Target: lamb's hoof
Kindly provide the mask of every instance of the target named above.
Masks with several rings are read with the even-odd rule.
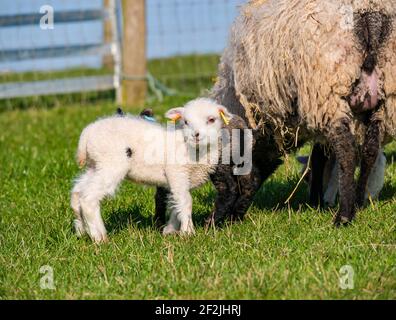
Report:
[[[331,201],[326,201],[325,199],[324,204],[324,209],[326,209],[326,210],[330,208],[334,208],[336,206],[335,202]]]
[[[214,214],[211,214],[205,221],[204,227],[205,231],[209,230],[211,228],[215,227],[215,223]]]
[[[73,223],[75,231],[76,234],[78,238],[80,238],[84,236],[87,233],[85,229],[82,221],[78,219],[75,219]]]
[[[334,225],[337,227],[346,226],[350,225],[353,219],[353,218],[340,215],[337,215],[334,221]]]
[[[99,244],[106,243],[108,242],[108,238],[106,232],[102,232],[96,231],[90,233],[90,237],[95,244]]]
[[[189,222],[184,225],[184,224],[181,225],[180,230],[180,235],[183,236],[188,236],[186,237],[193,235],[195,232],[194,225],[191,220]]]
[[[162,235],[165,236],[174,234],[178,232],[179,231],[175,229],[174,226],[170,225],[167,225],[163,228]]]
[[[243,216],[236,214],[232,214],[229,219],[230,223],[233,224],[242,223],[244,219],[244,216]]]
[[[195,234],[195,230],[189,230],[185,231],[180,231],[179,233],[181,237],[187,237],[185,238],[193,236]]]
[[[165,228],[166,224],[160,221],[156,220],[154,224],[154,228],[155,228],[160,231],[161,231]]]
[[[215,213],[212,213],[205,221],[205,231],[209,230],[210,228],[214,228],[218,227],[220,228],[224,226],[227,221],[231,222],[232,223],[237,220],[240,221],[244,218],[237,218],[237,216],[232,214],[228,217],[216,217]]]
[[[96,238],[92,238],[93,242],[96,244],[101,244],[108,243],[108,241],[109,241],[107,236],[105,235],[99,238],[98,237]]]
[[[362,208],[366,206],[367,202],[365,198],[365,196],[360,196],[362,197],[358,197],[358,199],[356,201],[356,207],[358,208]]]

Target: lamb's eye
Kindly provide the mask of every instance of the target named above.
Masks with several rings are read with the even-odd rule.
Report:
[[[186,120],[184,120],[185,125],[188,125],[188,121]]]
[[[211,117],[209,118],[208,119],[208,123],[211,124],[215,123],[216,119],[212,117]]]

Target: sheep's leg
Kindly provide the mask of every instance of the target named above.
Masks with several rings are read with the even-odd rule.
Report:
[[[276,171],[276,169],[284,162],[280,159],[272,158],[274,159],[269,160],[266,162],[261,161],[261,167],[254,165],[250,174],[246,176],[239,176],[237,177],[241,193],[234,205],[233,212],[233,217],[238,220],[243,220],[244,217],[247,211],[253,202],[255,196],[258,191],[265,180]]]
[[[77,237],[82,237],[86,232],[81,212],[80,200],[80,196],[79,191],[74,188],[71,194],[71,208],[72,208],[75,215],[74,223],[74,227]]]
[[[179,232],[180,226],[180,222],[177,217],[177,212],[172,208],[171,210],[170,217],[168,222],[164,228],[162,232],[163,235],[168,235]]]
[[[192,198],[189,192],[186,192],[186,193],[179,196],[179,200],[182,200],[183,205],[178,215],[178,218],[180,222],[180,233],[183,235],[190,235],[195,233],[194,227],[192,219]]]
[[[215,173],[211,175],[211,180],[217,192],[215,203],[215,207],[213,211],[210,215],[206,220],[205,225],[206,227],[217,224],[223,221],[228,214],[229,216],[232,212],[233,206],[237,198],[238,186],[237,182],[233,174],[231,166],[227,165],[219,165]]]
[[[166,214],[168,198],[170,193],[166,188],[161,187],[157,187],[155,198],[155,215],[154,220],[157,227],[159,228],[165,225],[166,223]]]
[[[251,205],[253,201],[256,194],[260,188],[263,181],[262,177],[258,168],[254,166],[250,174],[243,176],[237,176],[236,178],[239,185],[240,190],[240,194],[235,203],[233,209],[233,219],[239,220],[243,220],[244,216]],[[273,165],[277,168],[281,162],[281,161]]]
[[[98,243],[107,241],[107,233],[100,212],[100,198],[96,197],[91,197],[87,196],[84,200],[81,200],[81,207],[83,211],[83,215],[88,234],[94,242]]]
[[[169,221],[163,232],[164,235],[176,232],[178,228],[178,221],[180,224],[180,233],[184,235],[189,235],[194,233],[194,228],[192,218],[192,198],[189,189],[188,177],[178,170],[167,172],[170,194],[169,200],[171,204],[171,216]]]
[[[375,164],[379,154],[381,136],[380,129],[380,121],[375,119],[373,115],[367,128],[366,132],[365,139],[362,150],[360,174],[357,187],[356,196],[356,202],[359,207],[363,206],[365,201],[369,177]]]
[[[81,192],[85,187],[89,180],[90,180],[94,173],[93,169],[89,169],[78,178],[72,190],[71,195],[71,200],[70,204],[75,216],[74,222],[73,223],[74,227],[77,237],[81,237],[87,233],[87,228],[84,223],[81,206],[80,202]]]
[[[126,172],[112,170],[108,169],[109,170],[97,170],[82,178],[81,182],[80,203],[82,216],[88,233],[92,240],[97,243],[104,242],[107,240],[107,233],[100,212],[100,202],[106,195],[113,195],[120,182],[124,179]],[[120,168],[116,163],[112,168]]]
[[[311,158],[311,172],[310,195],[310,204],[314,207],[323,207],[324,203],[323,178],[326,163],[329,161],[328,157],[326,156],[324,146],[320,144],[315,144],[312,151]]]
[[[377,159],[371,172],[368,181],[368,185],[366,195],[366,200],[367,200],[369,196],[373,199],[377,199],[378,198],[380,193],[383,188],[385,180],[386,158],[384,154],[383,155],[383,150],[381,150],[378,155]]]
[[[339,193],[338,174],[338,167],[335,161],[331,157],[330,159],[331,164],[330,171],[330,175],[328,183],[326,187],[326,190],[324,194],[324,204],[327,206],[334,207],[336,203],[337,194]]]
[[[339,182],[340,209],[335,220],[335,224],[337,225],[349,223],[354,218],[355,212],[355,187],[354,174],[356,167],[356,148],[355,139],[350,129],[350,124],[349,120],[345,119],[340,121],[338,125],[334,129],[329,132],[328,138],[336,156],[338,162]]]

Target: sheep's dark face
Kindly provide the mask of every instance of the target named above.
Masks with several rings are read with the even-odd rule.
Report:
[[[178,108],[170,110],[167,114],[168,117],[179,118],[182,124],[185,138],[188,144],[192,146],[205,146],[217,144],[222,128],[223,128],[225,119],[229,119],[233,116],[222,106],[217,104],[211,100],[207,99],[198,99],[189,103],[183,108]]]

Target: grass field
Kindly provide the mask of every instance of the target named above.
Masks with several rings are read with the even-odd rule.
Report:
[[[393,163],[396,148],[394,144],[387,147],[388,166],[386,176],[386,185],[380,200],[359,213],[353,225],[347,228],[335,229],[332,225],[333,210],[319,212],[306,206],[307,190],[301,185],[289,208],[283,204],[299,180],[299,168],[292,155],[270,180],[265,183],[243,223],[205,232],[202,225],[213,204],[215,193],[209,184],[193,192],[194,205],[193,210],[197,233],[192,238],[162,237],[152,226],[154,189],[125,182],[114,199],[104,200],[102,212],[110,238],[109,244],[93,245],[89,239],[77,239],[72,230],[73,215],[69,205],[69,192],[73,179],[79,172],[74,156],[79,135],[83,127],[98,117],[114,113],[115,105],[109,102],[99,102],[94,104],[77,104],[59,105],[52,108],[33,108],[25,110],[8,110],[0,113],[0,299],[234,299],[396,299],[396,203],[394,197],[396,189],[396,167]],[[354,288],[346,290],[339,288],[340,268],[348,264],[354,268]],[[152,105],[159,116],[170,107],[180,105],[192,97],[180,95]],[[55,290],[40,289],[41,266],[52,266],[55,283]],[[308,146],[300,154],[310,151]]]

